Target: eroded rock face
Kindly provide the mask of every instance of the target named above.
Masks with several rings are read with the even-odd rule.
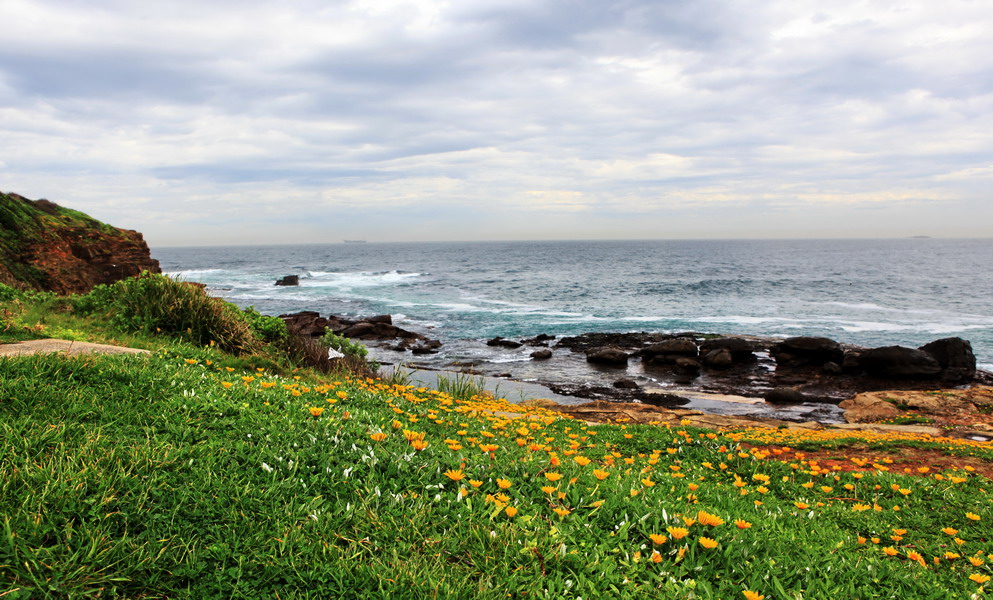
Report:
[[[975,375],[977,370],[976,359],[970,342],[957,337],[939,339],[920,347],[919,350],[927,353],[937,360],[942,369],[941,378],[949,382],[962,382],[971,380]]]
[[[147,244],[140,232],[112,227],[76,211],[71,211],[47,200],[32,201],[16,194],[0,194],[0,282],[17,287],[50,291],[60,294],[85,293],[100,284],[109,284],[144,272],[161,273],[159,262],[152,258]]]

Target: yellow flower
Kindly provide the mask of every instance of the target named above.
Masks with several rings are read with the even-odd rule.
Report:
[[[975,582],[980,584],[984,584],[991,580],[990,576],[985,575],[977,573],[970,575],[969,579]]]
[[[309,407],[309,411],[312,416],[316,418],[321,416],[322,412],[323,414],[324,408],[322,407]]]
[[[751,523],[742,519],[735,519],[734,524],[740,529],[747,529],[753,526]]]
[[[944,557],[949,560],[951,560],[956,559],[961,557],[961,555],[953,552],[947,551],[944,553]]]
[[[574,456],[574,460],[578,465],[583,466],[590,464],[591,460],[588,458],[581,455]]]
[[[668,527],[667,530],[672,537],[677,540],[681,539],[687,536],[690,530],[680,527]]]
[[[895,548],[891,547],[885,547],[881,550],[888,556],[895,556],[899,553],[898,552]]]
[[[513,517],[518,513],[518,509],[514,507],[510,506],[509,506],[504,509],[505,514],[509,517]]]
[[[388,434],[382,432],[378,432],[370,435],[370,437],[373,441],[380,442],[385,440],[388,436]]]
[[[660,545],[667,541],[667,537],[663,535],[657,534],[653,534],[649,535],[649,537],[655,545]]]
[[[546,472],[544,475],[546,479],[552,482],[559,481],[562,477],[561,473],[554,472]]]
[[[232,387],[234,385],[230,382],[224,381],[220,383],[226,389],[228,389]]]
[[[907,559],[917,562],[923,566],[926,565],[922,555],[917,552],[912,550],[907,553]]]
[[[469,480],[469,484],[473,486],[474,488],[478,488],[484,483],[480,480]]]
[[[756,592],[749,590],[743,590],[742,594],[746,600],[764,600],[765,596],[761,595]]]
[[[552,510],[554,512],[561,517],[565,517],[571,513],[569,510],[564,508],[559,507]]]
[[[965,515],[967,519],[974,521],[980,521],[981,519],[980,515],[971,512],[967,512]]]
[[[794,504],[798,509],[803,510],[809,508],[809,505],[805,503],[801,502],[794,502]]]
[[[422,439],[418,439],[411,442],[411,445],[415,451],[420,451],[425,449],[428,447],[428,443]]]
[[[641,483],[645,486],[648,487],[652,487],[656,485],[657,484],[653,481],[652,481],[650,477],[645,477],[647,478],[641,479]]]
[[[460,470],[449,470],[444,473],[444,475],[453,481],[460,481],[465,478],[465,474]]]
[[[708,526],[717,526],[722,525],[726,522],[719,517],[711,514],[704,511],[699,511],[697,514],[697,520],[700,524]]]
[[[508,479],[497,478],[496,481],[497,484],[500,489],[507,489],[511,487],[512,483]]]
[[[978,567],[983,565],[984,563],[983,559],[974,556],[968,558],[969,562],[974,566]]]
[[[718,547],[718,542],[713,539],[705,537],[699,537],[698,541],[700,545],[707,549],[712,549]]]
[[[602,481],[609,476],[609,472],[599,469],[595,469],[593,472],[594,476],[599,480]]]
[[[957,535],[958,531],[959,530],[950,527],[946,527],[941,530],[945,534],[953,536]]]
[[[555,492],[557,488],[553,486],[542,486],[541,490],[545,493],[547,494],[551,494]]]

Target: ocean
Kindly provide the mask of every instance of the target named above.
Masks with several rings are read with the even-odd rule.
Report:
[[[578,241],[447,243],[342,243],[319,245],[152,248],[165,273],[183,280],[205,283],[212,294],[271,315],[307,310],[353,317],[391,313],[396,324],[446,342],[440,354],[417,360],[435,369],[454,362],[525,363],[527,353],[489,350],[478,342],[495,336],[574,335],[586,332],[685,331],[782,337],[813,334],[860,346],[904,345],[915,347],[941,337],[958,336],[971,341],[981,369],[993,370],[993,240],[914,239],[872,240]],[[276,287],[275,279],[292,274],[301,276],[299,287]]]

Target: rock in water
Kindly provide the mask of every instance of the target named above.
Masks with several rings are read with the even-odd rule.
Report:
[[[608,365],[613,366],[626,366],[630,355],[620,349],[615,347],[605,347],[591,350],[587,354],[587,362],[591,363]]]
[[[299,276],[295,275],[288,275],[283,277],[276,281],[274,285],[279,286],[299,286]]]
[[[976,375],[976,359],[973,353],[971,343],[958,337],[938,339],[920,347],[919,350],[927,353],[937,360],[942,369],[941,378],[946,381],[953,383],[971,381]]]
[[[922,379],[935,378],[942,372],[942,367],[934,357],[924,351],[900,346],[889,346],[863,351],[859,357],[859,364],[870,376],[894,379]]]

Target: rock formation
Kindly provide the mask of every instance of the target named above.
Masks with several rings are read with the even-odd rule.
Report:
[[[80,212],[65,208],[47,200],[32,201],[16,194],[0,192],[0,282],[17,288],[50,291],[60,294],[85,293],[98,284],[107,284],[148,271],[155,273],[161,272],[158,262],[151,257],[149,248],[140,233],[107,225]]]

